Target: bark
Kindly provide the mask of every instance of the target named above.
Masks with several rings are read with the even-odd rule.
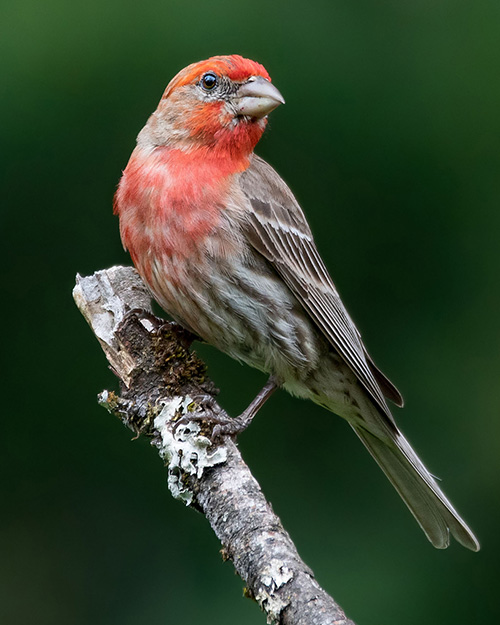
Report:
[[[189,349],[194,337],[179,326],[153,317],[150,296],[135,270],[129,267],[114,267],[87,277],[78,276],[73,294],[77,305],[91,327],[121,383],[120,396],[111,391],[102,391],[98,402],[136,433],[148,436],[166,463],[169,488],[173,496],[203,513],[221,542],[224,558],[230,559],[246,585],[246,594],[256,600],[267,615],[267,622],[288,625],[353,625],[338,605],[317,583],[312,572],[300,558],[295,546],[267,501],[231,438],[213,442],[210,438],[212,424],[209,418],[221,411],[214,398],[217,392],[206,373],[206,365]]]

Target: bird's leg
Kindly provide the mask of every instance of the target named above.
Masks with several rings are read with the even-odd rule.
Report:
[[[221,436],[234,436],[245,430],[250,424],[262,406],[278,387],[279,383],[275,376],[271,375],[267,382],[245,410],[237,417],[227,420],[223,423],[219,423],[214,427],[212,435],[214,439]]]
[[[215,423],[212,433],[212,440],[224,436],[235,436],[245,430],[250,424],[257,413],[267,400],[279,386],[279,382],[275,376],[271,375],[267,382],[250,404],[238,417],[232,418],[222,409],[218,414],[213,414],[209,417],[201,415],[187,415],[180,418],[174,425],[174,431],[181,425],[193,420],[207,421]],[[210,402],[214,401],[211,396],[204,396],[202,400]]]

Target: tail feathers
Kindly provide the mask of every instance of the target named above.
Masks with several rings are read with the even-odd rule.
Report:
[[[449,544],[449,532],[453,535],[457,541],[467,548],[473,551],[478,551],[480,547],[476,537],[458,514],[404,437],[401,433],[391,434],[391,441],[385,442],[358,424],[351,424],[356,433],[376,461],[385,473],[408,507],[432,544],[437,548],[446,548]]]

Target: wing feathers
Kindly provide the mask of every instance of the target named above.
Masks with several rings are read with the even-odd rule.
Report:
[[[379,371],[366,351],[359,333],[343,305],[333,282],[315,246],[311,232],[302,211],[288,188],[271,167],[258,157],[254,156],[250,167],[241,175],[240,184],[253,209],[247,213],[247,235],[252,245],[272,264],[301,303],[324,335],[349,366],[383,412],[392,420],[384,395],[398,405],[402,405],[401,395],[390,381]]]

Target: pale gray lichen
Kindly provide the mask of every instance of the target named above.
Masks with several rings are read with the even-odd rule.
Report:
[[[280,616],[283,609],[287,606],[289,602],[281,597],[276,595],[275,591],[293,579],[293,571],[287,567],[283,565],[281,561],[277,559],[272,559],[268,565],[263,570],[260,577],[262,584],[255,596],[256,599],[267,614],[267,623],[271,625],[279,622]]]
[[[94,309],[91,320],[91,326],[98,339],[109,345],[115,340],[114,333],[117,326],[123,318],[125,313],[125,307],[122,299],[113,289],[110,278],[105,272],[98,272],[98,274],[85,278],[77,277],[77,283],[73,290],[73,296],[77,305],[84,313],[88,308],[93,306],[97,303],[101,304],[99,311]],[[113,276],[112,269],[108,272]]]
[[[193,500],[193,493],[190,486],[191,482],[187,477],[201,478],[204,469],[225,462],[227,458],[227,450],[223,447],[219,447],[209,450],[211,443],[210,439],[200,434],[200,425],[195,421],[180,425],[173,431],[172,419],[177,415],[183,415],[188,414],[188,406],[193,406],[193,399],[188,396],[184,398],[176,397],[164,403],[163,408],[154,421],[154,426],[160,435],[162,441],[158,443],[160,454],[168,466],[168,487],[174,498],[179,499],[190,505]]]

